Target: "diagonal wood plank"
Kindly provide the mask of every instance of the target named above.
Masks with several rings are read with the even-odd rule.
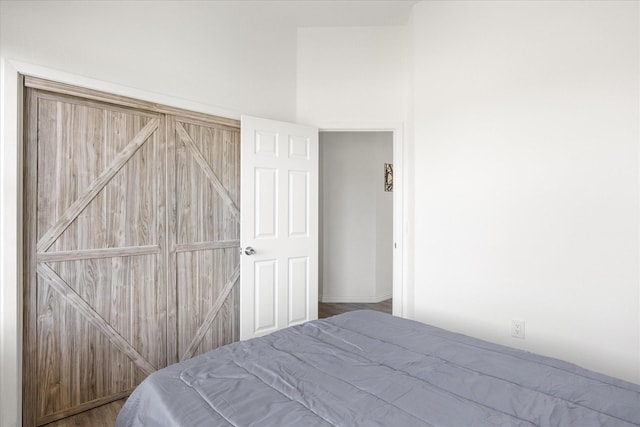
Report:
[[[214,187],[222,199],[226,202],[235,218],[239,221],[240,219],[240,211],[228,193],[226,189],[210,166],[193,140],[183,127],[181,123],[176,122],[176,129],[181,139]]]
[[[210,327],[222,306],[239,278],[240,272],[240,268],[238,264],[231,275],[231,277],[225,285],[218,298],[207,314],[204,321],[198,328],[191,342],[180,360],[185,360],[193,356],[204,336],[206,332]]]
[[[84,317],[93,325],[99,329],[109,339],[111,343],[123,353],[139,368],[147,374],[155,373],[156,369],[134,348],[74,290],[47,264],[38,264],[37,269],[38,273],[49,282],[52,288],[56,291]]]
[[[42,237],[37,244],[37,252],[45,252],[60,236],[106,185],[119,171],[153,133],[158,127],[159,121],[157,118],[151,120],[129,143],[115,158],[112,162],[101,174],[96,180],[92,182],[82,195],[60,216],[56,222]]]

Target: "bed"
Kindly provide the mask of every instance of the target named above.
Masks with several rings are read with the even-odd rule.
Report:
[[[288,328],[263,337],[229,345],[159,371],[151,375],[133,392],[117,418],[116,427],[135,426],[399,426],[640,426],[640,386],[593,372],[569,363],[497,345],[383,313],[366,310],[348,313]]]

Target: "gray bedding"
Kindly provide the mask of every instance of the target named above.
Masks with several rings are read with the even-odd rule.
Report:
[[[493,344],[415,322],[372,311],[358,311],[289,328],[261,338],[232,344],[162,370],[149,376],[132,394],[117,419],[117,427],[132,426],[400,426],[640,426],[640,386],[588,371],[572,364]]]

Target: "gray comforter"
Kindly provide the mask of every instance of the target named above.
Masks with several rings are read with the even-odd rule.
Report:
[[[261,338],[232,344],[152,374],[135,390],[118,416],[116,426],[301,426],[565,426],[640,426],[640,386],[595,373],[568,363],[496,345],[419,323],[371,311],[358,311],[286,329]]]

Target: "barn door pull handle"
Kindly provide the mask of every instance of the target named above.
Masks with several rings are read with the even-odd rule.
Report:
[[[244,253],[247,255],[254,255],[256,252],[254,248],[250,246],[249,246],[245,248]]]

